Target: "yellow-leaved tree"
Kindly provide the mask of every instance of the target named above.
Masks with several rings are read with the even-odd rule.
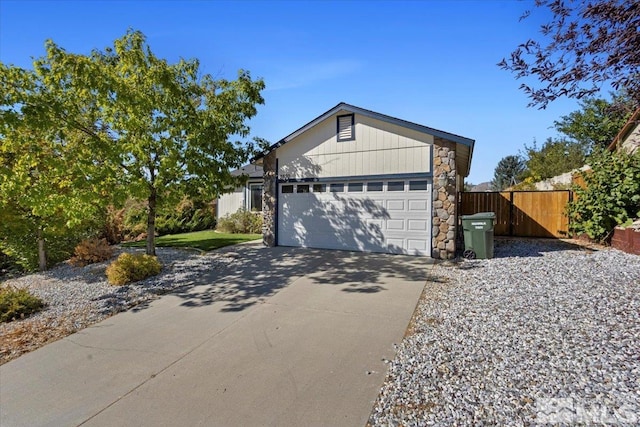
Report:
[[[262,140],[246,141],[250,130],[247,121],[257,113],[257,105],[264,103],[261,94],[265,84],[261,79],[253,80],[247,71],[240,70],[235,80],[217,79],[201,73],[198,60],[182,60],[172,64],[154,55],[141,32],[130,30],[112,46],[86,55],[69,53],[51,41],[46,42],[46,56],[35,61],[32,71],[0,64],[0,81],[4,90],[0,102],[0,208],[4,217],[11,218],[16,227],[4,231],[13,237],[0,240],[0,249],[12,254],[16,242],[40,244],[42,269],[47,231],[61,224],[69,228],[85,221],[109,203],[128,197],[145,201],[147,205],[147,254],[155,255],[155,216],[160,203],[178,200],[188,194],[213,197],[242,182],[243,178],[231,175],[229,171],[240,166],[263,145]],[[35,236],[25,234],[27,229],[35,231]]]

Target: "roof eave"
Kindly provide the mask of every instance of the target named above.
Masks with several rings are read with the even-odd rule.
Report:
[[[468,147],[470,151],[469,160],[464,176],[468,176],[470,172],[470,161],[475,143],[475,140],[415,123],[372,111],[346,103],[341,102],[269,147],[269,149],[255,157],[252,162],[261,159],[274,150],[305,132],[334,114],[340,111],[345,111],[361,115],[393,124],[454,142]]]
[[[632,115],[620,131],[614,138],[610,144],[606,147],[610,151],[614,151],[619,143],[623,141],[634,128],[636,124],[640,121],[640,108],[638,108]]]

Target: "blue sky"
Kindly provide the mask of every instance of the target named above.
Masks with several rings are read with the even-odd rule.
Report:
[[[553,121],[577,109],[575,100],[555,100],[545,111],[527,107],[528,99],[518,88],[521,82],[495,65],[519,44],[537,33],[544,16],[535,16],[520,22],[519,17],[534,1],[341,1],[285,2],[249,1],[28,1],[0,0],[0,61],[24,67],[31,67],[31,58],[44,55],[44,41],[50,38],[70,52],[87,53],[94,48],[104,49],[131,28],[142,30],[155,54],[172,62],[181,57],[200,59],[202,72],[218,77],[234,78],[239,68],[249,70],[253,77],[261,77],[266,81],[265,103],[251,122],[252,135],[276,141],[340,102],[344,102],[474,139],[476,143],[469,182],[476,183],[491,180],[496,163],[504,156],[517,153],[536,138],[539,143],[556,134],[552,127]]]

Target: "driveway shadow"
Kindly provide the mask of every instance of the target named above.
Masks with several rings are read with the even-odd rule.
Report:
[[[430,276],[428,266],[433,261],[428,258],[399,255],[371,254],[353,252],[281,247],[267,248],[254,243],[227,248],[205,254],[205,258],[187,271],[180,271],[180,279],[185,285],[170,294],[183,299],[182,305],[188,307],[198,307],[207,306],[219,301],[226,302],[221,311],[232,312],[241,311],[276,293],[293,282],[297,277],[307,276],[312,284],[327,286],[344,286],[343,292],[369,294],[385,291],[385,279],[390,277],[404,279],[408,281],[433,280]],[[166,272],[170,281],[172,272]],[[146,307],[141,305],[138,310]]]

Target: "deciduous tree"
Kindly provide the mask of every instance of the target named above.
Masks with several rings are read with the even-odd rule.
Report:
[[[47,249],[64,249],[61,243],[76,235],[80,225],[87,223],[102,205],[105,194],[99,190],[109,184],[108,171],[103,162],[104,155],[99,148],[87,142],[87,134],[66,126],[66,118],[73,117],[79,120],[81,116],[90,123],[93,106],[91,100],[79,93],[73,103],[65,102],[62,96],[69,86],[69,81],[62,76],[56,81],[49,79],[49,69],[36,66],[33,70],[25,70],[0,64],[0,81],[3,87],[0,102],[0,249],[14,257],[24,268],[33,268],[37,264],[42,271],[47,265]],[[54,251],[55,256],[61,251]]]
[[[617,90],[626,90],[636,105],[640,104],[640,13],[640,3],[636,0],[603,0],[586,2],[578,0],[535,0],[536,10],[524,13],[523,20],[537,10],[548,10],[553,16],[551,20],[541,26],[539,39],[531,38],[518,46],[510,55],[498,64],[501,68],[513,72],[518,79],[533,77],[542,85],[537,87],[525,80],[521,87],[530,98],[530,105],[545,108],[549,102],[563,96],[579,98],[596,95],[607,83]]]
[[[561,139],[556,139],[548,138],[542,146],[538,148],[534,140],[532,147],[525,144],[526,168],[526,175],[532,178],[534,182],[551,178],[584,166],[585,162],[586,154],[582,144]]]
[[[554,123],[555,129],[573,142],[580,143],[584,148],[585,155],[590,154],[594,149],[608,146],[626,122],[634,110],[635,104],[626,94],[614,94],[611,101],[599,98],[589,98],[580,102],[580,109],[562,117]]]
[[[253,81],[247,71],[239,71],[237,80],[214,79],[209,75],[200,75],[199,62],[195,60],[181,60],[173,65],[155,56],[140,32],[130,31],[122,38],[116,41],[113,48],[93,53],[90,58],[64,55],[62,59],[75,65],[82,79],[91,80],[100,76],[103,84],[94,85],[101,113],[101,124],[107,127],[111,145],[116,146],[117,161],[126,176],[130,196],[148,201],[147,254],[155,254],[155,218],[158,204],[164,199],[176,199],[186,193],[216,195],[229,186],[237,184],[238,178],[231,175],[230,170],[241,166],[252,153],[253,145],[229,141],[233,137],[247,137],[250,131],[246,121],[257,113],[256,105],[264,102],[259,92],[265,87],[262,80]]]
[[[198,60],[181,60],[171,64],[153,54],[142,33],[130,30],[111,47],[84,55],[69,53],[51,41],[46,43],[47,56],[34,62],[34,72],[12,67],[4,67],[2,84],[14,87],[15,96],[2,98],[2,106],[8,112],[3,120],[3,129],[13,129],[18,118],[28,110],[33,117],[27,128],[37,122],[39,131],[57,133],[55,140],[64,147],[72,134],[82,136],[77,162],[78,167],[100,164],[113,195],[127,196],[147,201],[147,254],[155,254],[155,217],[159,203],[169,200],[178,200],[185,194],[214,197],[229,187],[237,185],[243,178],[232,176],[229,170],[241,166],[255,150],[255,143],[230,140],[248,137],[249,129],[247,121],[257,113],[256,105],[264,103],[260,93],[264,86],[263,80],[253,80],[248,72],[240,70],[236,80],[216,79],[207,74],[201,75]],[[59,154],[61,164],[68,166],[77,161],[62,149]],[[44,199],[56,193],[56,188],[47,188],[40,193]],[[29,84],[15,84],[17,76],[29,76]],[[33,207],[39,203],[35,201],[26,204]],[[69,188],[81,188],[72,183]]]

